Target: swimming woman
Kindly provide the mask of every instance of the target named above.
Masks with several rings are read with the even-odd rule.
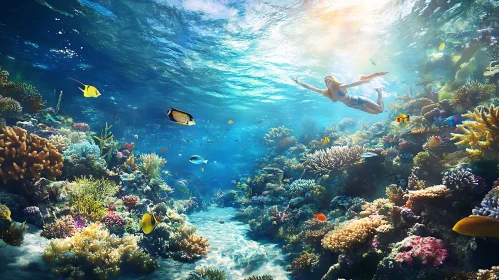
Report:
[[[368,76],[362,76],[359,81],[349,84],[344,84],[340,82],[332,76],[325,76],[325,83],[328,89],[319,89],[307,84],[300,82],[296,77],[291,79],[303,87],[321,94],[335,102],[340,101],[349,107],[373,114],[377,114],[382,113],[384,109],[384,105],[382,97],[382,89],[375,89],[378,94],[377,102],[376,103],[366,97],[358,96],[353,96],[348,93],[348,88],[358,86],[367,83],[369,83],[372,78],[386,74],[388,72],[381,72]]]

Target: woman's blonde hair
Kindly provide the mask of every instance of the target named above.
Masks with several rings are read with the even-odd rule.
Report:
[[[330,78],[332,79],[335,86],[338,87],[343,83],[341,82],[333,76],[331,75],[329,75],[325,77],[325,79],[329,77]]]

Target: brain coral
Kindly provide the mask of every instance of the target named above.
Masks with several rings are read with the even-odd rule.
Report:
[[[2,130],[2,134],[0,134],[0,175],[5,185],[10,180],[18,180],[24,178],[33,178],[37,179],[43,176],[53,180],[61,174],[61,169],[63,165],[63,159],[56,147],[50,144],[48,140],[33,134],[27,135],[26,130],[18,127],[11,127],[5,126]]]

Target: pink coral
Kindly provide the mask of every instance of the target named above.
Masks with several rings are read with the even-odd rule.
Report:
[[[432,237],[410,236],[401,241],[403,251],[405,252],[400,252],[396,255],[395,260],[400,263],[405,263],[412,264],[415,260],[419,260],[423,264],[431,264],[434,266],[438,266],[442,264],[447,258],[447,249],[443,249],[442,240]]]
[[[108,213],[102,217],[102,222],[109,228],[121,228],[125,226],[126,222],[124,218],[118,213]]]
[[[123,202],[126,207],[130,209],[132,209],[136,208],[136,207],[139,202],[140,198],[138,196],[132,195],[128,195],[123,198]]]

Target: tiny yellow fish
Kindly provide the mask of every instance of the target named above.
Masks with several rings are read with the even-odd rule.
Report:
[[[238,182],[237,185],[237,187],[240,187],[241,186],[241,182]]]
[[[405,113],[404,111],[403,113],[399,114],[395,119],[395,121],[399,123],[403,123],[408,124],[410,120],[410,115]]]
[[[86,85],[75,79],[68,76],[67,77],[79,83],[84,86],[84,89],[80,88],[79,88],[83,93],[84,97],[89,98],[96,98],[100,96],[101,94],[97,88],[93,86],[89,85]]]
[[[330,141],[331,140],[327,137],[323,137],[325,138],[321,139],[321,142],[325,144],[329,143]]]
[[[248,188],[247,195],[247,197],[251,197],[252,193],[252,188]]]
[[[230,125],[234,123],[233,120],[229,120],[228,123]]]
[[[248,177],[246,181],[248,185],[251,181],[251,177]]]
[[[491,217],[479,216],[471,216],[464,218],[457,222],[452,229],[456,232],[463,235],[473,236],[488,237],[499,237],[499,220]]]
[[[143,215],[142,219],[139,223],[140,228],[145,234],[149,234],[150,233],[154,230],[158,223],[158,222],[153,214],[151,214],[147,213]]]
[[[445,47],[445,43],[441,43],[439,46],[439,51],[442,51]]]
[[[202,167],[201,170],[203,173],[205,169]]]

